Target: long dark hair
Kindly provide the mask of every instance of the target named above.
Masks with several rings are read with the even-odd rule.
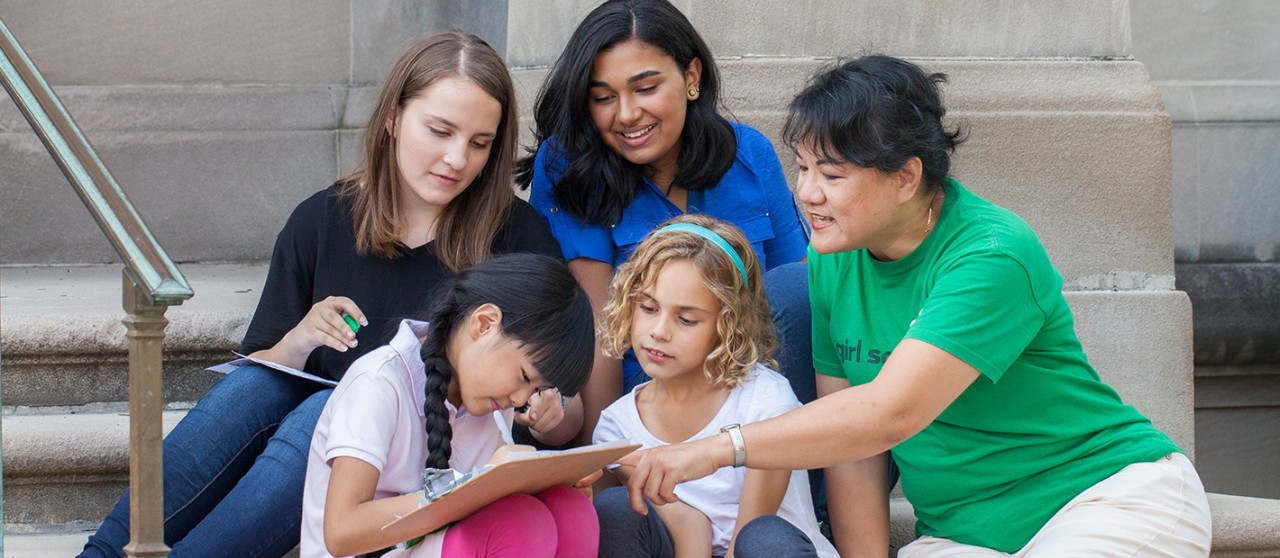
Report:
[[[816,153],[835,160],[841,159],[864,168],[871,168],[890,173],[898,171],[912,156],[921,158],[925,191],[939,187],[950,171],[950,155],[965,138],[965,132],[958,127],[948,131],[942,122],[946,112],[938,84],[947,82],[947,75],[940,73],[929,73],[915,64],[891,56],[871,55],[844,62],[816,74],[791,103],[782,135],[786,143],[794,149],[802,143],[812,146]]]
[[[421,352],[427,375],[424,406],[429,454],[426,467],[449,468],[452,432],[445,401],[454,372],[445,351],[451,336],[478,307],[490,302],[502,310],[501,327],[504,335],[528,350],[534,365],[545,380],[566,396],[576,395],[585,384],[591,368],[594,352],[594,323],[590,302],[563,262],[549,257],[524,252],[497,256],[458,273],[438,286],[424,318],[430,324]]]
[[[738,144],[730,123],[718,113],[720,77],[709,48],[686,17],[666,0],[609,0],[589,13],[574,31],[560,57],[552,67],[538,95],[535,108],[535,146],[516,166],[516,182],[527,189],[533,178],[537,149],[554,148],[551,159],[567,163],[552,188],[556,204],[591,224],[615,224],[644,185],[642,170],[605,145],[589,114],[589,81],[596,55],[634,37],[662,51],[674,60],[683,73],[695,58],[702,62],[698,99],[689,101],[681,137],[677,174],[673,184],[689,190],[702,190],[714,187],[733,164]]]
[[[340,190],[352,203],[357,251],[393,260],[401,254],[398,230],[403,220],[403,209],[399,207],[398,194],[403,187],[396,156],[396,139],[387,129],[388,120],[434,83],[444,78],[460,78],[470,81],[498,101],[501,107],[501,117],[487,162],[475,179],[443,209],[436,226],[436,254],[450,270],[455,271],[488,258],[499,228],[507,219],[515,195],[510,187],[518,133],[518,115],[513,83],[504,61],[484,40],[472,34],[452,30],[432,34],[422,39],[405,52],[395,64],[385,82],[377,104],[365,129],[363,161],[358,169],[340,181]]]

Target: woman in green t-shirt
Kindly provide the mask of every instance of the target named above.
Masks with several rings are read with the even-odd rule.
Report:
[[[727,435],[629,456],[633,505],[642,510],[642,495],[659,504],[674,501],[673,485],[728,465],[784,469],[826,467],[831,523],[842,556],[885,555],[889,546],[884,463],[889,449],[900,468],[904,494],[915,509],[918,540],[902,548],[898,556],[1208,556],[1210,536],[1209,510],[1200,479],[1180,448],[1102,382],[1082,352],[1062,290],[1062,281],[1032,229],[1018,216],[975,195],[949,176],[950,155],[962,140],[961,131],[945,129],[938,85],[947,79],[896,58],[870,55],[819,73],[792,103],[783,136],[797,153],[799,199],[813,228],[809,257],[810,296],[813,308],[813,354],[820,400],[777,418],[741,427],[741,437]],[[749,536],[797,538],[784,523],[762,518],[742,529],[738,556],[751,547]]]

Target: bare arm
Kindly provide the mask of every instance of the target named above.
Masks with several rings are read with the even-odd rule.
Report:
[[[382,530],[383,526],[419,508],[420,494],[411,494],[374,500],[379,471],[371,464],[353,457],[334,458],[325,503],[324,520],[324,541],[329,553],[338,556],[350,556],[389,547],[422,534],[401,528]]]
[[[905,339],[895,349],[879,375],[870,383],[839,391],[777,417],[743,426],[741,430],[747,447],[747,466],[764,469],[802,469],[831,466],[880,454],[922,430],[947,408],[980,374],[973,367],[935,346],[913,339]],[[640,509],[644,496],[655,502],[674,501],[674,484],[706,476],[718,468],[733,464],[733,449],[728,436],[724,434],[689,443],[656,448],[625,457],[618,462],[636,467],[629,484],[633,508]]]
[[[581,394],[582,405],[581,426],[576,439],[579,444],[586,445],[591,443],[593,433],[601,412],[622,395],[623,384],[620,360],[604,356],[597,341],[591,375]],[[613,275],[613,269],[609,263],[583,258],[576,258],[568,262],[568,268],[585,291],[591,304],[596,324],[600,324],[600,313],[607,300],[608,288]]]
[[[739,508],[726,558],[733,557],[738,532],[749,522],[763,515],[776,514],[782,502],[789,484],[792,470],[770,470],[748,469],[745,474],[745,479],[739,503]]]
[[[887,558],[889,542],[888,513],[887,453],[883,453],[863,459],[825,468],[826,487],[831,526],[840,555],[848,558],[867,557]],[[817,393],[820,398],[851,387],[846,379],[827,376],[819,374],[817,378]]]
[[[349,315],[362,324],[367,325],[367,321],[359,307],[349,298],[331,296],[314,304],[301,321],[273,346],[269,348],[253,352],[250,356],[294,368],[301,369],[312,351],[322,345],[343,352],[356,346],[355,333],[342,317],[343,312]]]

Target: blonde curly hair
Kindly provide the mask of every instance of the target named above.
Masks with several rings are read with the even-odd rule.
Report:
[[[707,228],[725,239],[740,257],[746,269],[747,281],[726,252],[707,239],[686,231],[670,231],[649,235],[619,269],[611,284],[598,331],[603,352],[610,357],[619,358],[631,345],[630,331],[637,302],[644,290],[654,285],[661,270],[671,261],[688,260],[698,269],[704,284],[715,296],[721,306],[716,318],[717,344],[705,359],[704,373],[709,381],[730,388],[737,386],[755,364],[776,368],[772,355],[777,347],[777,340],[762,282],[763,273],[751,245],[735,226],[704,215],[682,215],[664,222],[655,231],[672,224],[687,223]]]

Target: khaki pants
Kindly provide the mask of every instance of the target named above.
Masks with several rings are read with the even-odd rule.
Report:
[[[1014,557],[1023,558],[1088,556],[1093,557],[1135,557],[1164,556],[1180,558],[1208,557],[1211,538],[1211,518],[1203,486],[1189,459],[1176,452],[1155,462],[1133,464],[1087,489],[1060,509],[1022,549],[1010,554],[933,537],[922,537],[901,549],[898,556],[904,558]]]

